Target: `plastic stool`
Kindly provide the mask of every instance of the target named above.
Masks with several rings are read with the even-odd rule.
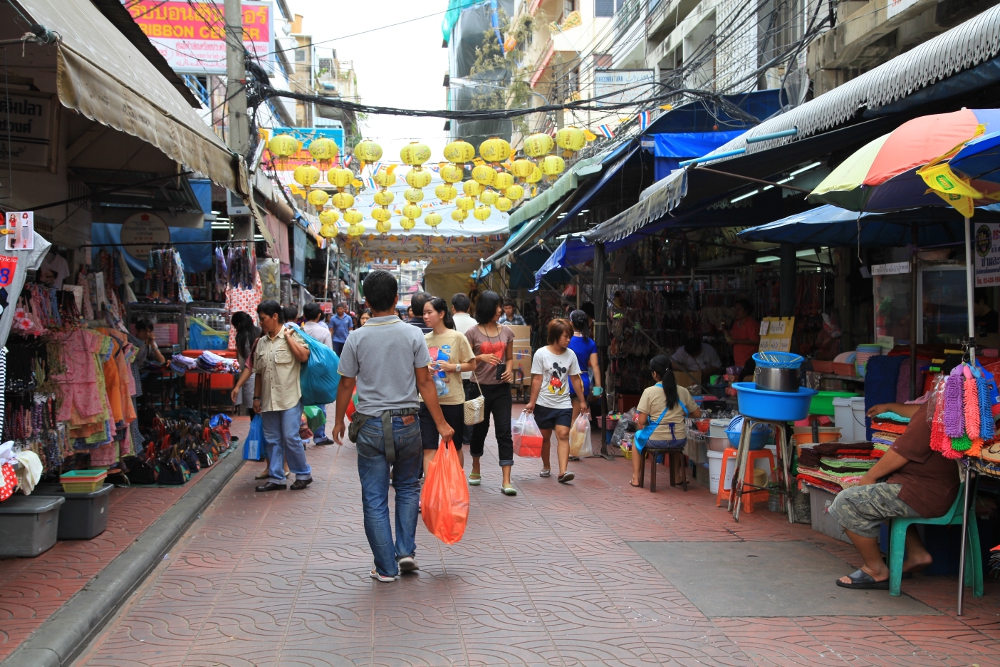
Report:
[[[918,524],[931,525],[961,525],[963,520],[962,503],[964,499],[965,482],[959,488],[958,495],[949,511],[942,517],[930,519],[920,518],[895,518],[891,520],[890,531],[889,565],[890,573],[890,595],[899,596],[901,591],[902,569],[904,558],[904,548],[906,531],[910,525]],[[963,539],[967,539],[964,585],[973,587],[973,596],[982,598],[984,591],[981,549],[979,539],[977,521],[975,513],[969,509],[968,536],[963,535]],[[973,494],[973,504],[975,501],[975,494]]]
[[[748,452],[748,457],[747,469],[744,475],[744,486],[753,484],[753,474],[756,459],[766,458],[770,464],[768,469],[769,477],[775,466],[774,456],[771,451],[767,449]],[[728,499],[731,491],[725,489],[725,482],[728,466],[728,460],[737,458],[737,449],[730,447],[723,452],[723,457],[717,497],[717,507],[721,506],[723,499]],[[753,498],[758,490],[749,494],[745,506],[745,511],[749,513],[753,511]]]

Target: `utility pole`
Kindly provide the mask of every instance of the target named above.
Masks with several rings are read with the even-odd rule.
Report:
[[[247,115],[245,52],[243,41],[242,14],[241,0],[224,0],[227,75],[227,102],[228,106],[227,145],[235,153],[245,157],[249,147],[249,127]],[[251,240],[253,236],[253,218],[249,215],[231,216],[235,239]]]

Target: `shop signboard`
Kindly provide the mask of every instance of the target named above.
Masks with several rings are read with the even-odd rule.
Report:
[[[8,159],[19,169],[55,169],[54,152],[54,138],[56,130],[56,112],[50,95],[44,95],[27,92],[18,93],[12,92],[0,98],[0,160],[6,163]]]
[[[6,214],[5,244],[6,250],[32,250],[34,246],[34,213],[30,211],[10,212]]]
[[[654,89],[655,76],[653,69],[596,69],[595,74],[595,97],[597,106],[612,104],[629,103],[650,97]]]
[[[973,232],[974,238],[975,287],[981,287],[1000,286],[1000,223],[984,223],[976,225]]]
[[[127,253],[138,260],[147,261],[154,245],[167,244],[170,240],[170,231],[166,222],[160,217],[151,213],[144,212],[132,215],[124,221],[121,228],[120,239]]]
[[[892,275],[906,274],[910,273],[911,267],[910,262],[893,262],[895,263],[880,264],[871,266],[871,275],[875,276]]]
[[[224,7],[222,0],[140,0],[126,4],[132,17],[174,70],[181,73],[222,75],[226,74],[226,53]],[[242,2],[243,45],[259,60],[270,60],[270,54],[274,52],[273,7],[271,1],[259,2]]]
[[[886,6],[887,19],[888,17],[890,19],[902,13],[911,7],[922,1],[923,0],[889,0]],[[931,6],[931,3],[924,0],[927,6]]]

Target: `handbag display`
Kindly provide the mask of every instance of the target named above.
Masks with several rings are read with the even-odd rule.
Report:
[[[485,399],[482,393],[481,387],[474,371],[471,375],[479,389],[479,396],[475,398],[467,400],[463,403],[464,421],[465,425],[472,426],[483,422],[485,418]]]

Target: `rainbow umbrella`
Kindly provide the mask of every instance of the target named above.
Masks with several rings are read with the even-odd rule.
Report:
[[[957,112],[924,116],[908,121],[892,132],[874,140],[850,156],[827,176],[808,196],[809,202],[830,204],[855,211],[882,212],[924,206],[947,206],[953,203],[930,187],[918,170],[930,164],[940,163],[942,158],[953,154],[972,140],[993,130],[1000,131],[1000,109],[973,110],[965,109]],[[988,204],[992,201],[976,200],[975,204]]]
[[[980,136],[967,142],[957,150],[922,168],[918,172],[928,186],[968,217],[972,216],[973,207],[981,204],[984,200],[1000,201],[1000,131]]]

